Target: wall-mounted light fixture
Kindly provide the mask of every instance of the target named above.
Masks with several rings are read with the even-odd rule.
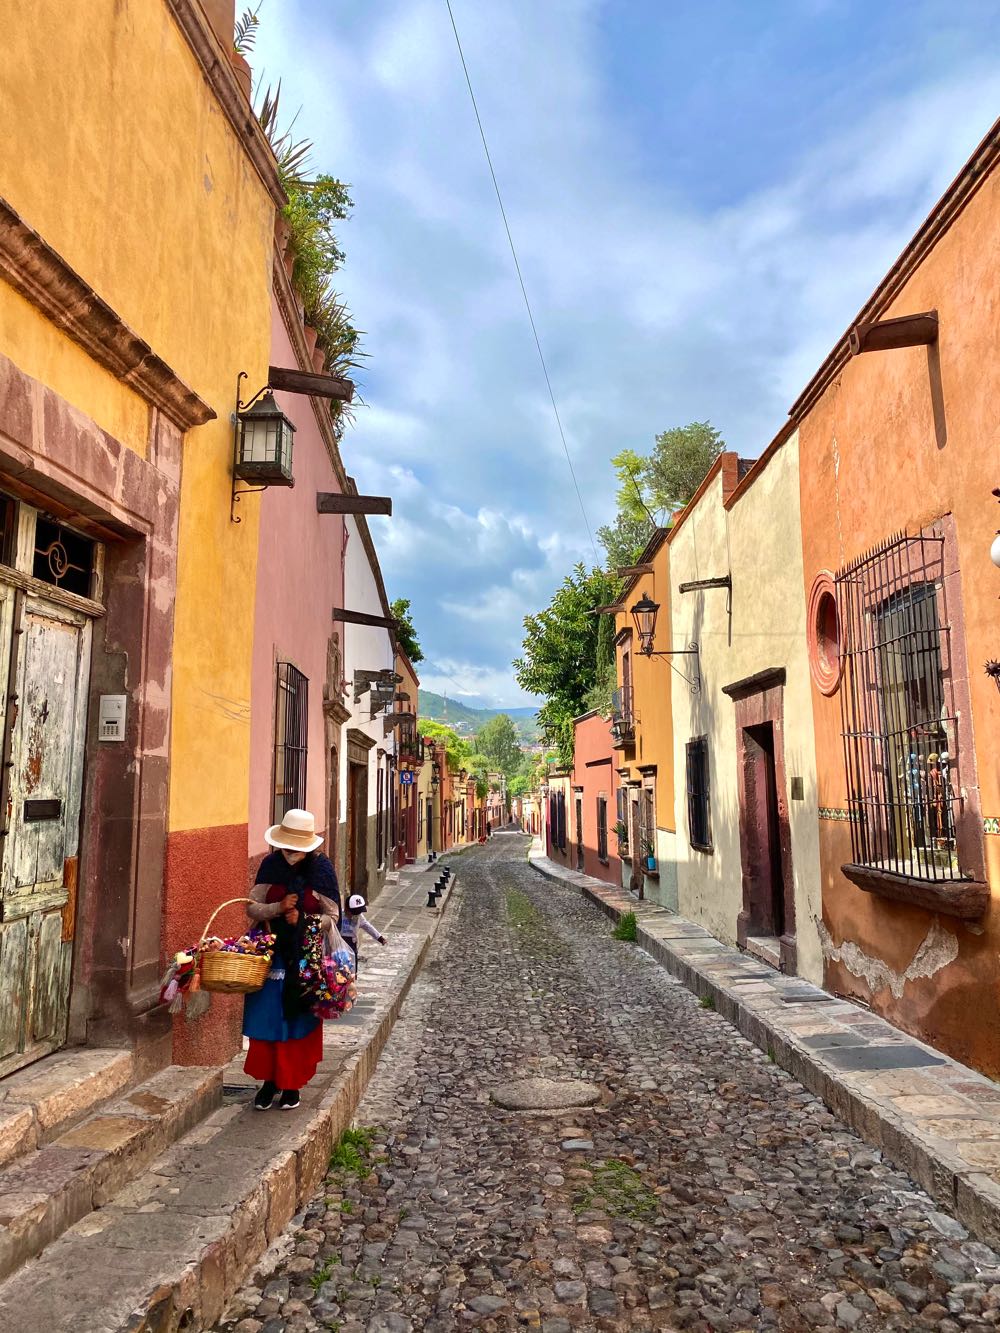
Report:
[[[695,658],[693,677],[688,677],[670,662],[671,667],[689,686],[692,693],[699,693],[701,686],[698,664],[698,645],[692,641],[684,650],[655,651],[654,646],[657,615],[660,608],[658,604],[645,594],[632,606],[631,612],[639,637],[639,650],[642,655],[649,657],[655,656],[669,659],[675,656],[691,656]]]
[[[991,660],[986,663],[985,668],[986,674],[992,678],[999,692],[1000,690],[1000,661]]]
[[[238,524],[241,520],[234,510],[242,495],[259,492],[271,486],[293,486],[292,453],[295,426],[276,404],[270,387],[266,384],[246,402],[241,399],[242,383],[248,376],[242,370],[237,379],[236,408],[232,418],[234,432],[233,473],[231,499],[231,520]],[[238,490],[240,481],[253,484]]]

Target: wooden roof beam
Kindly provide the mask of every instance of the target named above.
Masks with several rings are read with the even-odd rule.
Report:
[[[933,344],[938,340],[939,324],[937,310],[858,324],[851,329],[849,339],[851,356],[870,352]]]
[[[353,400],[354,384],[350,381],[325,373],[304,371],[296,369],[271,366],[268,373],[268,385],[273,390],[304,394],[315,397],[331,399],[349,403]]]
[[[317,492],[317,512],[321,514],[376,514],[392,516],[392,497],[353,495],[338,493]]]

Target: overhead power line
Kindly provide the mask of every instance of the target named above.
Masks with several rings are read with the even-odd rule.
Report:
[[[594,553],[595,561],[600,562],[586,509],[565,435],[536,325],[488,144],[452,8],[451,0],[445,0],[481,139],[523,298],[560,438],[574,486],[589,539]]]

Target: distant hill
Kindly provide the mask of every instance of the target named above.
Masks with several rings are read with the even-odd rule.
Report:
[[[540,739],[535,707],[508,708],[504,709],[474,708],[455,700],[420,688],[418,706],[418,716],[446,724],[455,729],[459,735],[470,736],[477,732],[493,717],[505,712],[515,724],[521,743],[525,745],[535,744]]]

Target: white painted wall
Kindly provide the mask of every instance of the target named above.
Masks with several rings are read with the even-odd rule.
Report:
[[[341,811],[347,810],[347,756],[346,733],[348,729],[362,730],[377,742],[369,754],[368,785],[368,810],[372,829],[377,808],[378,749],[387,754],[394,753],[394,735],[384,736],[384,712],[378,714],[373,721],[370,717],[370,696],[366,691],[358,703],[354,702],[353,680],[355,670],[394,670],[394,649],[387,629],[345,623],[343,627],[344,673],[348,688],[345,704],[352,710],[352,716],[345,725],[340,764]],[[349,516],[345,522],[347,537],[344,566],[345,608],[378,616],[384,614],[374,571],[354,518]],[[374,892],[378,884],[374,876],[376,848],[373,833],[369,838],[369,866],[373,873],[370,891]],[[388,762],[383,758],[384,805],[388,811]]]

